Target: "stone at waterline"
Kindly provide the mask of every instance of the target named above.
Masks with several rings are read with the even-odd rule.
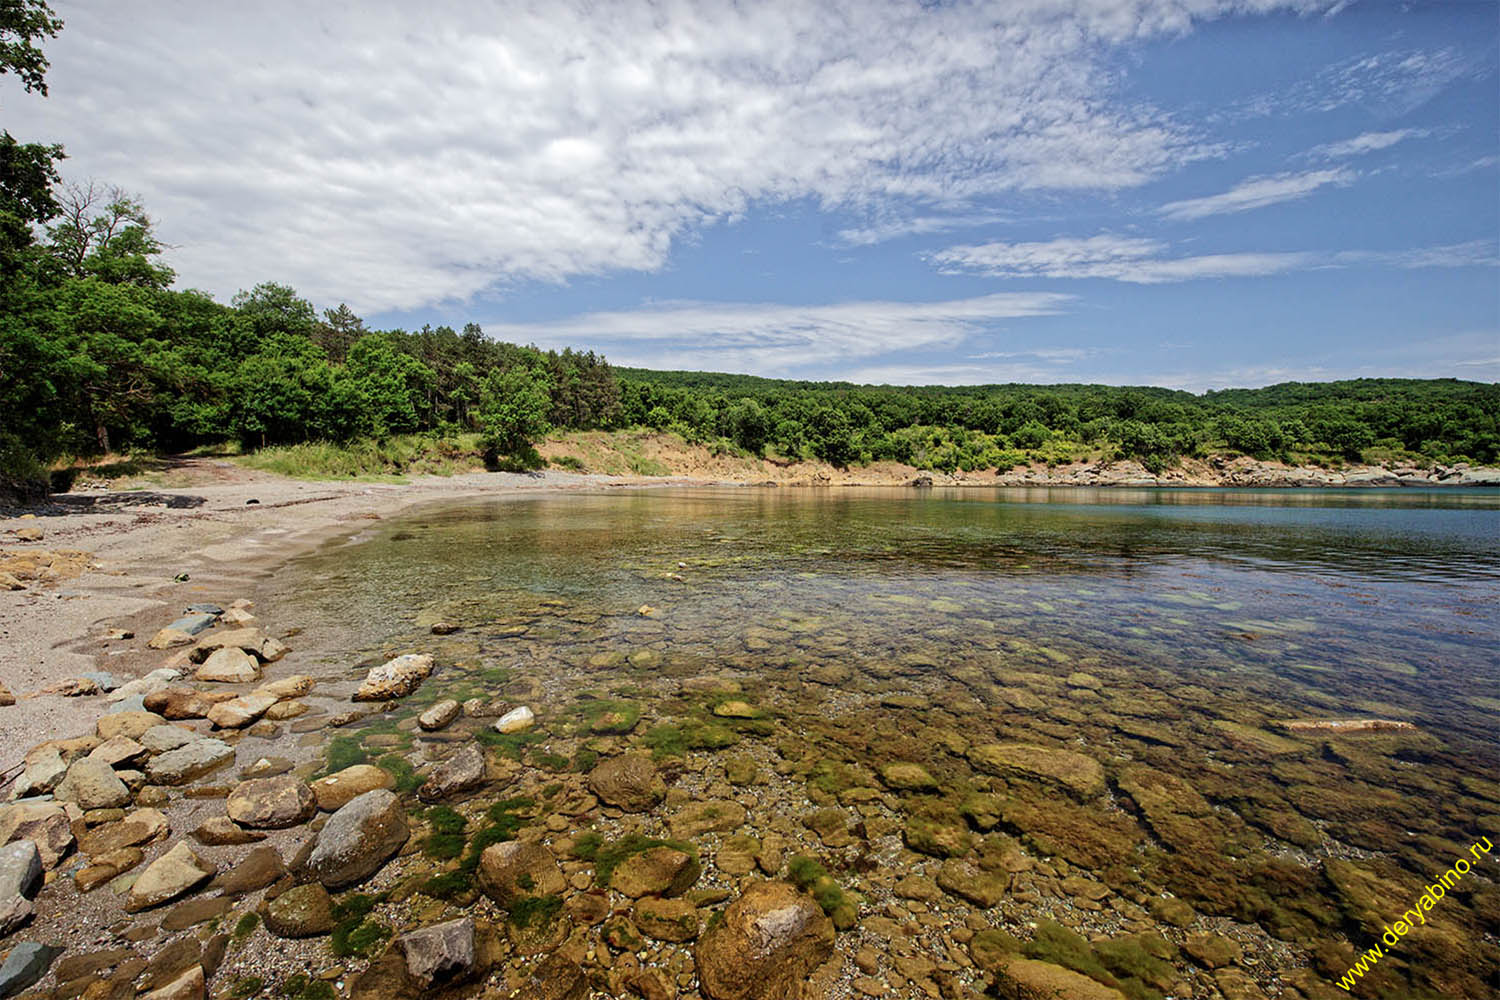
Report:
[[[405,811],[396,795],[388,789],[378,789],[356,796],[329,817],[307,862],[308,870],[329,889],[338,889],[356,884],[374,874],[410,837]]]
[[[32,902],[43,881],[43,870],[40,853],[35,843],[29,840],[20,840],[0,848],[0,937],[4,937],[25,921],[32,911]]]
[[[423,988],[462,980],[475,970],[475,926],[472,918],[465,917],[418,930],[404,935],[397,941],[405,959],[407,971]]]
[[[723,912],[723,919],[703,934],[694,952],[702,993],[711,1000],[798,1000],[805,996],[804,987],[810,973],[831,957],[836,932],[832,923],[810,896],[786,882],[755,882]]]
[[[175,750],[168,751],[150,759],[146,766],[146,774],[151,781],[158,784],[179,785],[206,774],[234,759],[235,753],[234,748],[220,740],[211,738],[200,738]]]
[[[81,852],[93,856],[107,854],[122,848],[144,844],[163,837],[170,827],[164,814],[154,809],[140,809],[126,816],[122,820],[95,826],[82,835],[78,845]]]
[[[58,800],[75,802],[80,808],[87,810],[120,807],[130,802],[130,791],[110,765],[102,760],[83,758],[74,762],[69,768],[67,774],[54,791],[54,795]]]
[[[437,731],[445,728],[455,720],[461,712],[461,705],[456,700],[446,699],[438,702],[418,716],[418,724],[424,731]]]
[[[199,856],[185,842],[180,841],[170,850],[147,866],[131,887],[125,903],[126,912],[134,913],[165,903],[190,891],[213,876],[217,870],[213,863]]]
[[[506,713],[499,718],[494,725],[494,729],[499,733],[506,734],[521,732],[531,728],[535,722],[535,715],[529,707],[521,706]]]
[[[62,949],[44,944],[26,941],[15,944],[0,967],[0,999],[17,995],[42,979],[56,956],[61,953]]]
[[[331,899],[327,890],[318,882],[293,887],[267,903],[264,919],[268,930],[282,938],[300,938],[325,934],[331,931],[334,923]]]
[[[257,660],[244,651],[236,647],[224,647],[213,652],[196,670],[195,677],[198,681],[225,683],[249,683],[260,679],[260,668]]]
[[[148,750],[140,743],[125,736],[117,736],[99,745],[87,755],[90,759],[102,761],[112,768],[117,769],[137,763],[148,754]]]
[[[485,775],[485,761],[483,753],[475,746],[467,746],[431,770],[428,780],[418,789],[418,796],[424,801],[432,802],[476,787],[483,782]]]
[[[429,654],[405,654],[369,670],[365,679],[353,696],[353,701],[382,701],[409,695],[433,672],[434,658]]]
[[[311,818],[317,810],[316,797],[306,783],[291,774],[274,777],[248,780],[238,785],[226,799],[226,812],[230,819],[242,826],[254,829],[280,829],[300,824]]]
[[[199,639],[193,649],[189,651],[189,659],[195,663],[202,663],[218,650],[226,648],[237,648],[249,653],[257,653],[267,640],[262,632],[255,628],[239,628],[227,630],[220,630]]]
[[[1046,962],[1017,957],[999,966],[995,974],[994,993],[1005,1000],[1034,1000],[1038,998],[1067,998],[1071,1000],[1125,1000],[1124,994],[1068,969]]]
[[[359,795],[369,791],[393,788],[396,780],[388,771],[375,765],[356,764],[314,781],[311,785],[319,809],[330,812],[337,810]]]
[[[271,695],[279,699],[284,700],[301,697],[312,691],[316,682],[310,675],[298,674],[278,679],[267,683],[256,689],[257,692]]]

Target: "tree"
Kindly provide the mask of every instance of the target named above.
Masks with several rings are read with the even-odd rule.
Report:
[[[47,253],[54,268],[65,278],[97,277],[110,284],[162,289],[168,287],[175,276],[171,269],[154,261],[165,249],[154,234],[154,224],[138,200],[116,187],[104,187],[91,180],[85,185],[71,183],[64,185],[58,199],[57,221],[48,227]]]
[[[324,309],[323,320],[315,327],[314,340],[322,346],[333,361],[343,361],[352,345],[368,332],[362,319],[351,310],[347,304],[341,302],[337,309]]]
[[[46,96],[45,72],[50,64],[37,43],[45,37],[55,37],[63,26],[63,22],[43,0],[0,0],[0,74],[13,73],[19,77],[25,90]]]
[[[486,453],[492,459],[503,459],[528,467],[534,467],[541,463],[532,443],[550,430],[547,420],[550,401],[545,375],[539,370],[520,367],[492,370],[485,379],[479,413],[479,424]]]
[[[735,402],[728,411],[728,419],[730,435],[739,446],[757,456],[761,455],[771,433],[772,429],[769,417],[764,408],[755,399],[743,398]]]

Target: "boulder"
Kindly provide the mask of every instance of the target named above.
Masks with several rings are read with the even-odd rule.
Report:
[[[214,816],[207,819],[193,831],[193,837],[200,843],[206,846],[231,846],[257,842],[265,838],[265,834],[247,830],[237,825],[226,816]]]
[[[109,693],[106,697],[109,702],[124,702],[134,698],[144,698],[154,692],[167,688],[182,677],[182,671],[171,667],[163,667],[152,671],[142,677],[122,685]]]
[[[953,857],[943,862],[936,879],[938,886],[948,893],[982,908],[992,908],[1002,900],[1009,886],[1011,876],[1009,872],[989,872],[970,862]]]
[[[401,936],[397,942],[405,960],[408,974],[424,989],[465,979],[475,970],[475,926],[472,918],[465,917],[421,929]]]
[[[377,766],[366,764],[356,764],[315,781],[310,785],[320,810],[331,812],[336,811],[357,796],[373,790],[394,788],[395,780],[389,772]]]
[[[246,627],[219,631],[199,639],[189,654],[189,659],[195,663],[202,663],[219,650],[229,648],[238,649],[244,652],[257,654],[267,639],[259,629]]]
[[[148,909],[177,898],[197,887],[217,873],[214,864],[198,855],[183,841],[179,841],[173,848],[147,866],[130,888],[125,904],[126,911],[132,913]]]
[[[357,884],[375,873],[409,839],[409,829],[405,812],[397,796],[389,789],[378,789],[356,796],[329,817],[307,862],[309,871],[327,888],[338,889]]]
[[[353,701],[382,701],[406,696],[412,693],[433,670],[434,658],[428,654],[404,654],[368,671],[366,678],[353,696]]]
[[[213,652],[196,670],[195,677],[198,681],[225,683],[249,683],[260,679],[260,668],[257,660],[246,652],[236,647],[224,647]]]
[[[799,1000],[810,995],[804,988],[811,973],[832,955],[835,935],[834,925],[812,898],[787,882],[755,882],[723,912],[723,919],[703,934],[694,950],[701,992],[710,1000]]]
[[[0,999],[16,996],[42,979],[46,974],[52,962],[62,949],[30,941],[25,941],[14,944],[0,968]]]
[[[278,896],[267,904],[264,918],[268,930],[282,938],[301,938],[325,934],[332,930],[334,923],[331,899],[327,890],[318,882],[295,886]]]
[[[234,748],[219,740],[210,738],[200,738],[177,749],[160,754],[147,762],[146,774],[153,783],[168,785],[180,785],[203,775],[233,760],[235,755]]]
[[[74,846],[75,840],[69,808],[74,809],[77,816],[76,807],[67,807],[55,802],[27,802],[13,804],[0,808],[0,844],[17,839],[28,839],[36,845],[43,865],[48,870],[55,868]]]
[[[240,729],[254,722],[279,700],[273,695],[258,690],[212,706],[206,716],[215,727],[227,729]]]
[[[460,703],[452,699],[445,699],[436,703],[418,716],[418,724],[424,731],[437,731],[445,728],[453,722],[461,713],[462,709]]]
[[[78,892],[87,893],[140,864],[144,857],[143,851],[137,847],[127,847],[97,856],[90,856],[89,863],[74,874],[74,884]]]
[[[151,754],[160,754],[180,748],[200,738],[196,733],[189,729],[171,725],[160,725],[147,730],[138,740]]]
[[[560,895],[567,887],[563,874],[551,852],[544,845],[520,841],[510,841],[488,846],[479,857],[478,882],[483,892],[501,906],[508,906],[516,900],[530,896]]]
[[[602,760],[590,773],[588,780],[590,789],[603,803],[631,812],[644,812],[661,802],[666,793],[666,786],[650,757],[644,754],[627,754]]]
[[[25,921],[32,911],[32,902],[43,881],[43,869],[40,854],[36,844],[29,840],[20,840],[0,848],[0,938],[4,937]]]
[[[667,897],[680,895],[696,882],[701,872],[700,863],[689,854],[667,846],[659,846],[627,857],[616,866],[610,880],[610,888],[632,898],[654,895]]]
[[[123,736],[117,736],[103,742],[88,754],[89,759],[98,760],[115,769],[136,764],[147,755],[148,751],[140,742]]]
[[[712,832],[731,832],[744,825],[748,817],[746,809],[736,801],[725,799],[711,799],[689,803],[669,819],[669,827],[673,836],[680,839],[691,839]]]
[[[530,729],[535,723],[535,715],[529,707],[521,706],[504,713],[494,724],[495,731],[504,734],[518,733]]]
[[[164,836],[169,828],[166,818],[162,813],[154,809],[142,809],[129,814],[120,821],[98,825],[90,829],[80,837],[78,845],[81,852],[92,857],[109,854],[122,849],[149,843]]]
[[[148,711],[124,711],[107,714],[100,717],[96,725],[96,732],[100,740],[104,741],[119,736],[137,740],[148,730],[168,721],[161,716]]]
[[[226,813],[236,824],[253,829],[280,829],[304,823],[317,812],[317,803],[313,791],[306,783],[291,774],[273,777],[244,781],[234,789],[226,799]]]
[[[1019,743],[998,743],[973,746],[966,752],[970,763],[982,771],[1008,778],[1040,782],[1062,788],[1081,801],[1087,801],[1102,795],[1105,790],[1104,771],[1097,760],[1075,752]]]
[[[167,720],[179,720],[204,718],[215,703],[204,696],[201,692],[189,687],[166,687],[143,696],[142,704],[146,710],[157,713]]]
[[[483,783],[485,776],[485,757],[477,747],[471,745],[464,748],[432,769],[427,780],[418,790],[419,797],[424,801],[432,802],[474,788]]]
[[[162,986],[141,996],[140,1000],[203,1000],[205,993],[205,973],[201,964],[195,963]]]
[[[896,762],[880,768],[880,778],[887,787],[899,791],[929,791],[938,789],[938,784],[929,772],[920,764],[908,762]]]
[[[51,793],[67,774],[67,767],[56,748],[48,747],[28,761],[27,767],[16,779],[12,787],[11,798],[15,799]]]
[[[83,810],[117,808],[130,803],[130,791],[109,764],[101,760],[83,758],[71,764],[66,775],[56,788],[53,795],[59,800],[75,802]]]
[[[999,967],[995,975],[993,993],[1004,1000],[1126,1000],[1120,991],[1105,986],[1085,976],[1060,966],[1045,962],[1017,957]]]
[[[254,848],[238,863],[215,878],[209,888],[219,890],[224,896],[238,896],[264,888],[274,883],[288,872],[278,851],[270,845],[262,845]]]

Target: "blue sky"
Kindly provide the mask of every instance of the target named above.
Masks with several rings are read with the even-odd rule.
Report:
[[[41,101],[0,83],[0,106],[17,137],[65,143],[69,179],[93,178],[140,193],[170,243],[180,282],[223,298],[261,279],[291,283],[321,307],[346,301],[377,327],[476,322],[503,339],[597,349],[618,363],[879,382],[1095,381],[1202,388],[1372,375],[1450,376],[1500,381],[1500,6],[1483,2],[1418,4],[1189,0],[905,4],[868,1],[847,4],[457,5],[448,10],[332,7],[310,24],[291,5],[209,13],[196,6],[57,4],[68,25],[52,46],[51,98]]]

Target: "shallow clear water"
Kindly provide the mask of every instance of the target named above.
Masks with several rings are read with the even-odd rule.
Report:
[[[305,629],[293,643],[328,676],[347,678],[397,652],[431,651],[439,667],[397,717],[444,696],[524,701],[538,712],[540,745],[498,747],[523,762],[515,793],[588,797],[583,775],[601,752],[652,751],[687,796],[737,796],[757,837],[773,829],[863,898],[860,914],[908,912],[897,880],[907,873],[938,879],[946,894],[910,913],[933,955],[954,954],[945,929],[975,919],[1024,939],[1055,918],[1097,939],[1157,931],[1181,945],[1184,927],[1233,934],[1256,959],[1244,966],[1271,996],[1300,974],[1327,986],[1432,879],[1481,836],[1500,839],[1500,493],[1472,491],[966,490],[721,488],[609,492],[438,504],[371,527],[282,569],[257,610],[266,620]],[[1500,917],[1500,891],[1483,882],[1433,921],[1431,937],[1381,966],[1391,996],[1484,995],[1500,970],[1492,923]],[[401,718],[385,720],[382,741],[422,765],[471,735],[495,743],[484,718],[464,718],[446,733],[423,735]],[[958,862],[1002,873],[1005,898],[976,909],[943,873]],[[1390,719],[1416,727],[1351,734],[1288,729],[1287,720]],[[1207,973],[1178,955],[1157,987],[1214,996]],[[993,761],[1011,752],[1088,767],[1064,778]],[[733,884],[718,863],[725,840],[713,832],[694,838],[708,881]],[[622,832],[618,816],[567,813],[549,830]],[[635,822],[653,836],[678,833],[672,802]],[[914,788],[889,775],[894,765],[918,765],[931,780]],[[732,776],[747,760],[772,779],[751,785]],[[726,696],[746,703],[751,718],[725,718]],[[603,701],[625,729],[598,727]],[[1161,904],[1188,902],[1193,923]]]

